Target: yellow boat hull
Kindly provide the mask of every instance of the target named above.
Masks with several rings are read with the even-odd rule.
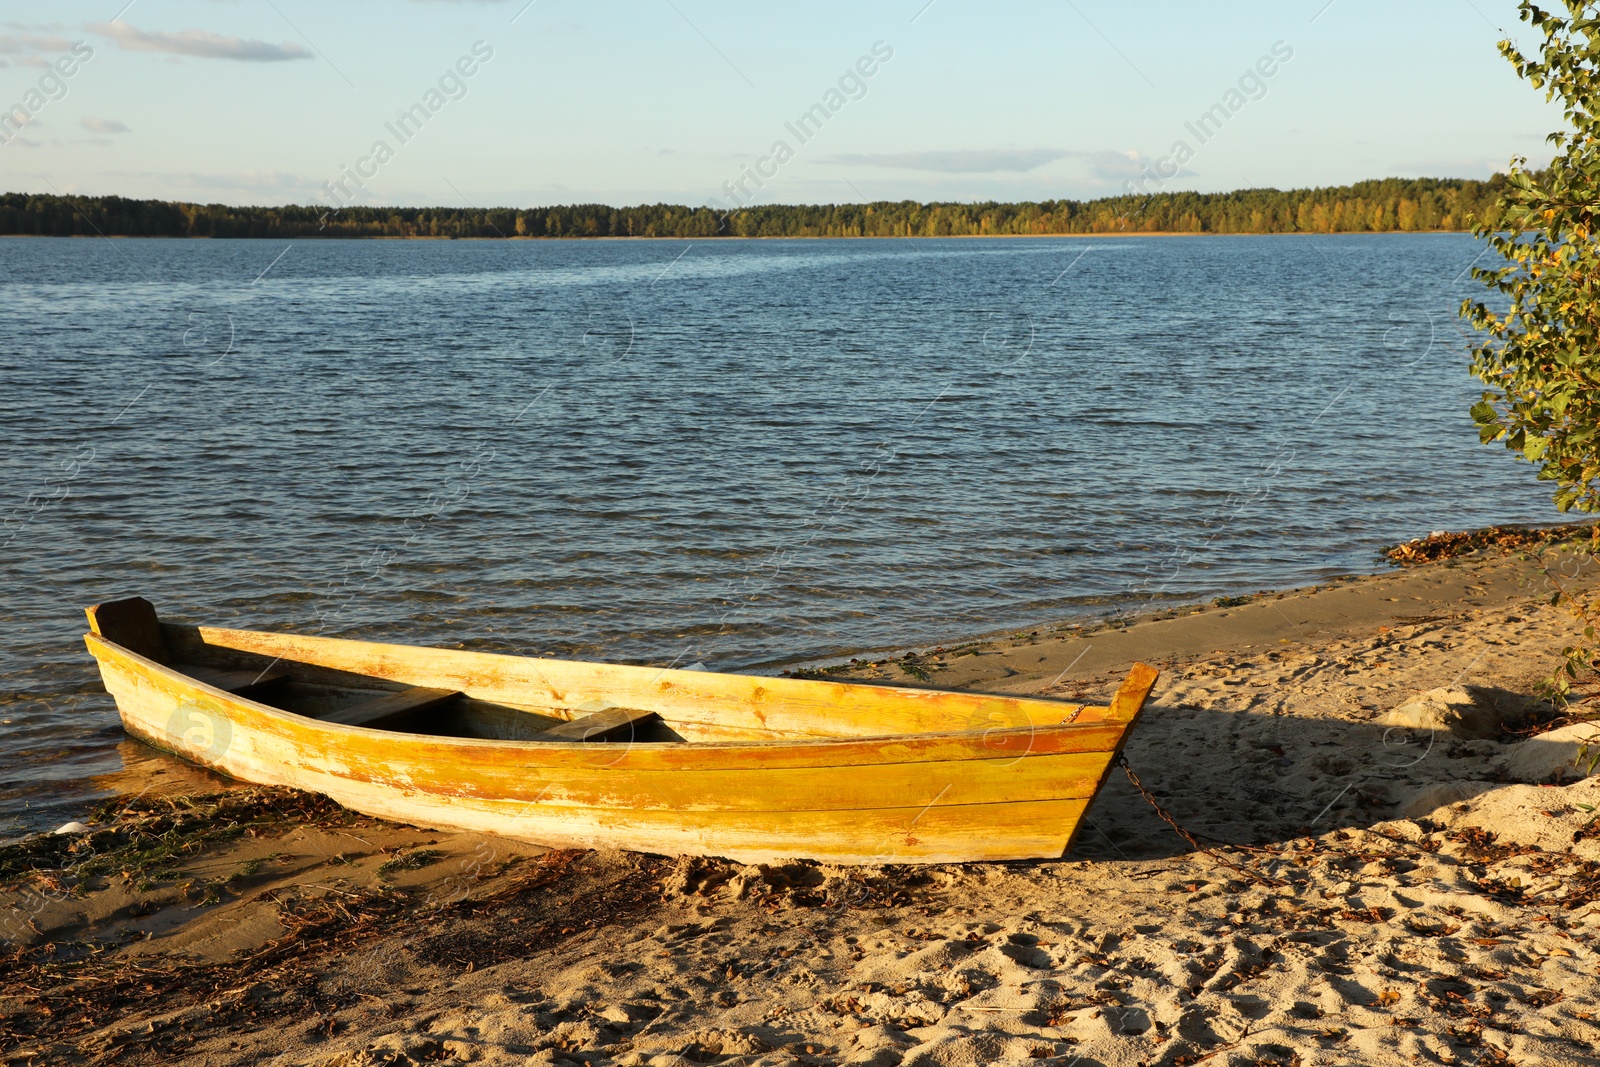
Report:
[[[744,863],[805,859],[855,864],[987,861],[1061,857],[1069,848],[1090,802],[1110,770],[1157,676],[1152,668],[1137,664],[1109,706],[1087,706],[1042,699],[574,662],[281,634],[163,624],[132,628],[107,605],[89,609],[92,632],[84,637],[129,734],[235,779],[318,792],[355,811],[419,826],[497,834],[544,845],[727,857]],[[455,716],[479,736],[420,732],[347,725],[318,718],[339,704],[432,689],[457,695]],[[671,740],[556,741],[518,738],[616,707],[646,710]],[[220,668],[288,676],[273,698],[243,695],[202,680]]]

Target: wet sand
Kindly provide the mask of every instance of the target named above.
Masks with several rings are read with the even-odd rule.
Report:
[[[1042,1060],[1074,1064],[1598,1064],[1600,877],[1600,781],[1573,764],[1589,725],[1553,725],[1533,693],[1577,630],[1530,559],[1493,551],[1410,570],[1092,628],[1061,628],[852,667],[853,677],[1104,700],[1131,660],[1155,662],[1165,673],[1126,751],[1134,770],[1187,828],[1222,847],[1193,853],[1121,776],[1105,788],[1073,853],[1059,862],[864,869],[798,863],[764,868],[668,857],[563,851],[385,824],[285,790],[213,789],[206,777],[151,761],[87,833],[36,838],[1,851],[0,1061],[7,1063],[556,1064],[970,1064]]]

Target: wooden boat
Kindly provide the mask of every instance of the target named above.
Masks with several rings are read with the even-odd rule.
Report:
[[[1104,782],[1157,676],[1155,669],[1136,664],[1107,707],[1044,699],[578,662],[163,623],[148,600],[134,598],[90,607],[87,642],[129,734],[235,779],[318,792],[351,809],[406,824],[498,834],[551,846],[620,848],[652,853],[711,855],[752,863],[801,858],[848,863],[964,862],[1059,857],[1070,847],[1090,801]]]

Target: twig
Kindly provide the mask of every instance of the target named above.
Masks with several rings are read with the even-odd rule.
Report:
[[[293,887],[321,890],[328,892],[339,893],[357,899],[364,899],[361,894],[346,891],[337,889],[330,886],[307,883],[292,883]]]

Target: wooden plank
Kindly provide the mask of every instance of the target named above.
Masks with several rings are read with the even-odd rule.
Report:
[[[354,766],[346,777],[375,784],[403,782],[410,794],[437,794],[490,803],[533,799],[550,808],[614,809],[619,812],[670,811],[691,822],[711,812],[878,810],[913,804],[987,804],[1091,798],[1110,759],[1108,753],[1062,754],[1015,759],[886,764],[880,766],[719,769],[713,762],[688,771],[614,765],[601,758],[624,746],[591,746],[597,757],[588,767],[541,767],[537,752],[529,754],[525,768],[480,768],[467,759],[415,759],[397,751],[385,767]],[[296,738],[281,749],[284,764],[299,767],[318,766],[330,746]],[[342,766],[349,764],[344,746],[337,748]]]
[[[1159,674],[1156,669],[1139,661],[1132,665],[1127,676],[1119,688],[1108,711],[1108,718],[1129,723],[1138,716]]]
[[[766,731],[774,740],[832,737],[906,735],[990,728],[999,722],[1020,728],[1056,726],[1082,706],[1054,699],[729,674],[512,656],[501,654],[395,645],[302,635],[197,627],[202,643],[218,650],[233,650],[413,685],[452,689],[488,702],[557,709],[614,704],[656,711],[671,728],[693,741],[695,725]]]
[[[530,739],[536,741],[580,742],[605,741],[615,735],[626,731],[630,734],[639,727],[660,718],[656,712],[637,709],[616,707],[581,716],[553,728],[541,732]]]
[[[383,721],[393,719],[432,707],[461,696],[459,691],[419,687],[386,694],[385,695],[321,717],[317,721],[351,726],[374,727],[382,725]]]
[[[270,670],[264,671],[252,669],[233,670],[186,664],[177,664],[174,669],[198,681],[227,692],[241,695],[262,691],[284,681],[287,676],[281,672]]]
[[[524,776],[536,768],[554,773],[585,773],[598,766],[630,771],[697,772],[713,769],[770,773],[793,768],[829,768],[870,773],[870,769],[894,766],[923,766],[988,759],[1006,763],[1057,755],[1107,754],[1113,751],[1126,730],[1119,724],[1103,724],[1087,728],[1057,727],[1050,731],[961,734],[915,737],[793,742],[727,742],[712,744],[618,744],[607,746],[549,745],[523,740],[496,741],[438,736],[380,736],[356,738],[340,742],[341,758],[351,773],[383,778],[396,760],[437,761],[446,767],[469,762],[474,768],[474,777],[495,778],[503,771]],[[308,745],[326,747],[321,737],[308,740]]]
[[[135,597],[95,605],[85,609],[91,631],[137,654],[160,663],[168,662],[167,651],[156,612],[151,602],[141,597]]]
[[[1089,802],[1084,799],[969,805],[921,802],[893,809],[780,812],[706,812],[687,819],[669,810],[634,811],[514,805],[487,809],[450,798],[426,817],[398,816],[429,827],[470,822],[477,830],[560,847],[621,847],[643,852],[720,856],[752,864],[799,858],[855,864],[979,862],[1061,857]]]

